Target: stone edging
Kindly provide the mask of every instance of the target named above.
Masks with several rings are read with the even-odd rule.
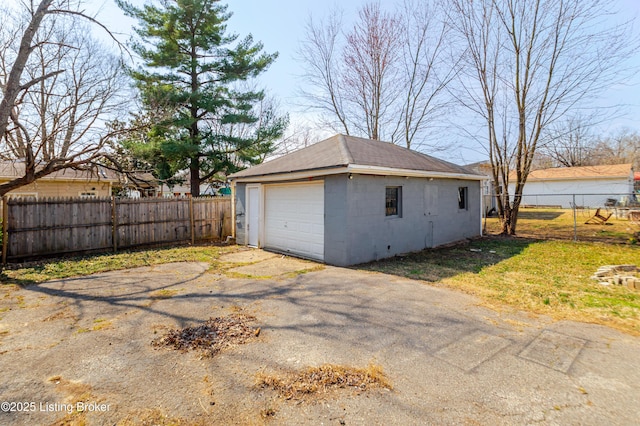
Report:
[[[597,281],[603,285],[625,285],[631,289],[640,290],[640,268],[635,265],[607,265],[599,268],[591,278],[592,279]]]

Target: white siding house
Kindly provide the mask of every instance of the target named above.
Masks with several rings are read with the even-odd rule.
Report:
[[[523,193],[522,205],[543,206],[560,206],[564,208],[570,208],[575,196],[575,203],[579,206],[599,207],[604,206],[608,199],[614,199],[619,203],[628,202],[633,195],[634,173],[632,164],[556,168],[536,170],[531,172],[525,185]],[[509,188],[510,196],[514,191],[514,185],[510,183]]]

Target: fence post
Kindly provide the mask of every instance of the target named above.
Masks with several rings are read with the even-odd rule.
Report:
[[[577,212],[576,199],[575,194],[572,194],[573,203],[572,204],[573,209],[574,229],[574,242],[577,242]]]
[[[112,225],[112,237],[113,249],[114,253],[117,252],[117,229],[118,223],[117,219],[116,200],[115,196],[111,196],[111,201]]]
[[[5,194],[2,199],[3,230],[2,251],[2,264],[5,265],[7,261],[8,241],[8,223],[9,219],[8,204],[8,198]]]
[[[193,197],[189,195],[189,208],[190,220],[191,240],[191,244],[194,245],[195,243],[195,223],[194,218],[193,201]]]

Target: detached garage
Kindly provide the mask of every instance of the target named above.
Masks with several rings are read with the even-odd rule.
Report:
[[[481,235],[481,181],[485,178],[462,167],[388,143],[341,135],[337,135],[316,144],[230,176],[234,190],[236,240],[240,243],[343,266],[367,262]]]

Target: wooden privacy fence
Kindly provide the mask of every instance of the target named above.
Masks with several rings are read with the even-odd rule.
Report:
[[[232,233],[231,198],[144,198],[140,199],[102,198],[53,198],[45,199],[4,197],[2,204],[3,231],[2,246],[2,262],[48,255],[124,249],[150,245],[217,240],[221,240]]]

